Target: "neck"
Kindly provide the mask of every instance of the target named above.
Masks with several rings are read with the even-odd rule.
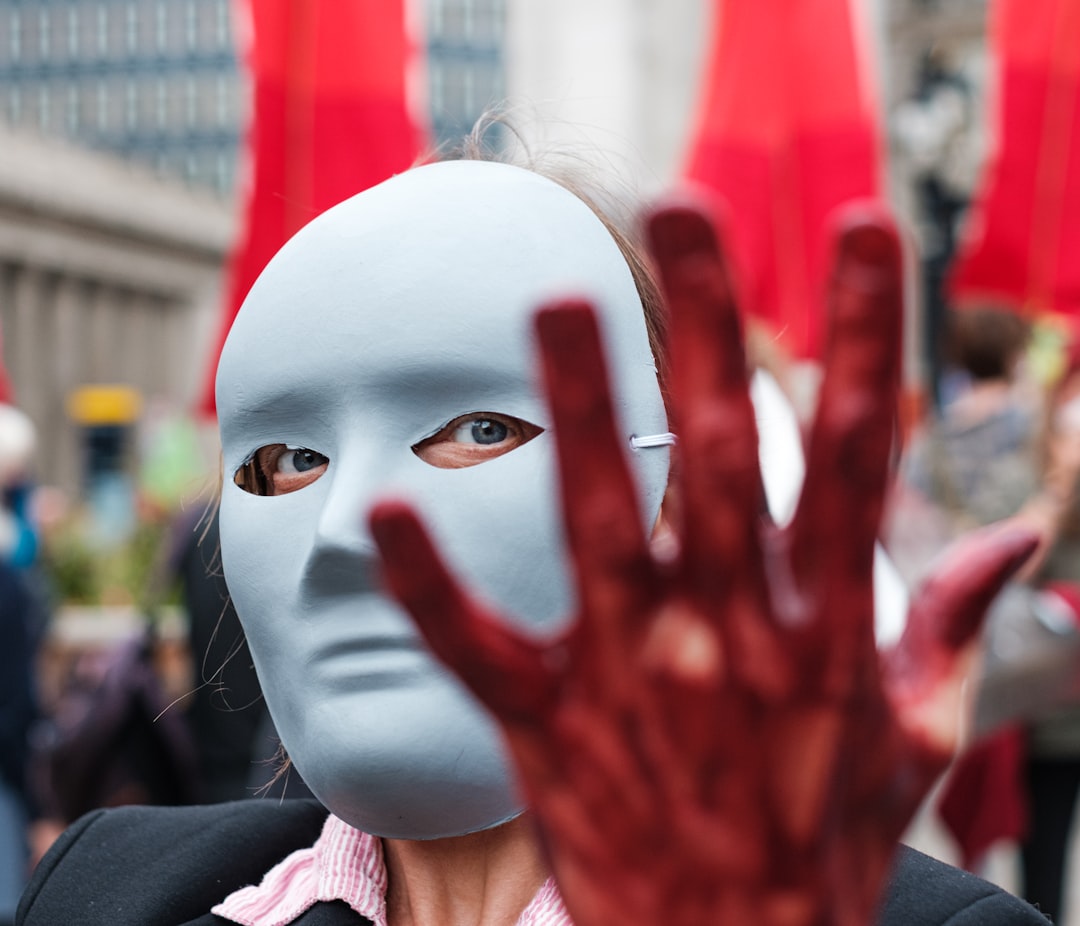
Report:
[[[427,841],[384,839],[383,845],[388,877],[387,912],[389,926],[509,926],[514,923],[548,877],[532,821],[524,815],[498,827],[463,836]]]
[[[1006,406],[1012,394],[1013,384],[1003,379],[976,381],[956,399],[950,410],[954,418],[974,424],[979,422],[997,413]]]

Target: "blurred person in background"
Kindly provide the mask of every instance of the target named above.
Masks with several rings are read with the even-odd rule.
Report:
[[[1053,708],[1027,727],[1024,775],[1028,809],[1027,833],[1021,845],[1024,896],[1036,904],[1056,922],[1063,922],[1065,874],[1070,834],[1073,830],[1080,779],[1080,704],[1070,703]],[[1046,584],[1060,592],[1075,614],[1080,611],[1080,506],[1076,494],[1080,465],[1080,342],[1073,342],[1063,373],[1049,393],[1041,443],[1042,479],[1039,491],[1027,504],[1025,514],[1045,531],[1048,541],[1028,569],[1033,583]]]
[[[945,353],[950,368],[944,379],[941,415],[928,422],[913,443],[906,462],[905,482],[946,516],[946,540],[972,527],[989,524],[1017,513],[1040,486],[1037,444],[1041,406],[1018,374],[1030,334],[1028,323],[1006,307],[980,306],[950,311],[948,318]],[[925,554],[934,555],[939,549],[929,548]]]
[[[29,735],[36,713],[36,699],[34,663],[36,653],[30,623],[31,599],[18,572],[8,564],[0,562],[0,924],[12,923],[16,906],[27,876],[29,860],[28,827],[35,813],[27,778]]]
[[[1030,336],[1029,324],[1004,306],[976,306],[948,312],[943,353],[949,363],[942,380],[943,405],[918,422],[901,461],[900,474],[892,489],[884,533],[889,552],[909,587],[921,581],[930,563],[946,546],[964,532],[1017,514],[1039,488],[1038,440],[1043,401],[1021,374],[1024,352]]]
[[[1041,535],[1040,548],[1015,578],[1032,589],[1049,590],[1075,620],[1080,607],[1080,509],[1075,502],[1080,469],[1080,351],[1074,345],[1061,378],[1043,393],[1025,379],[1022,360],[1031,330],[1028,322],[1006,307],[972,307],[951,312],[946,353],[953,367],[945,379],[943,410],[914,439],[893,506],[887,545],[907,578],[914,583],[948,543],[967,530],[1015,515]],[[1014,762],[1024,794],[1018,795],[1020,819],[1026,820],[1020,845],[1024,896],[1058,923],[1062,912],[1064,866],[1080,780],[1080,707],[1067,704],[1049,708],[1037,721],[1026,722],[1018,740],[1010,726],[991,732],[972,756],[972,762],[1004,763],[993,780],[1010,780],[1012,773],[1002,770]],[[1012,799],[960,793],[970,784],[967,767],[955,785],[945,788],[942,807],[946,819],[1011,813]],[[957,812],[972,800],[980,807]],[[1028,598],[1017,599],[1017,606],[1027,607]]]
[[[36,444],[36,428],[25,414],[11,405],[0,405],[0,611],[0,924],[12,923],[17,902],[27,877],[29,862],[29,826],[38,813],[28,780],[29,734],[37,716],[36,661],[38,648],[45,626],[43,601],[32,591],[29,578],[36,559],[36,534],[29,513],[30,467]]]
[[[179,579],[188,628],[193,677],[191,699],[186,712],[198,758],[200,796],[204,802],[219,802],[255,796],[310,796],[294,767],[276,777],[276,761],[280,745],[265,703],[246,640],[226,585],[220,561],[219,514],[216,502],[208,508],[197,502],[176,518],[171,528],[165,566],[168,575]]]

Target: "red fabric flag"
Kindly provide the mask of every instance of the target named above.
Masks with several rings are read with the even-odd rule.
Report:
[[[405,0],[237,0],[235,11],[251,88],[251,114],[247,136],[248,178],[241,231],[229,265],[222,321],[200,406],[203,412],[214,415],[214,376],[219,352],[241,303],[264,266],[289,237],[326,208],[411,166],[425,149],[427,133],[409,107],[410,72],[419,73],[420,55],[407,28]]]
[[[938,814],[960,849],[963,867],[974,871],[988,850],[1001,841],[1019,842],[1027,834],[1029,809],[1023,778],[1026,748],[1025,732],[1019,726],[1009,726],[973,743],[958,758],[948,775],[937,801]]]
[[[880,184],[880,147],[875,86],[864,58],[868,45],[857,37],[863,29],[849,0],[715,0],[712,45],[698,117],[684,175],[718,193],[730,209],[729,236],[745,307],[772,327],[788,351],[796,357],[820,357],[824,284],[830,258],[827,220],[836,207],[848,201],[878,196]]]
[[[12,382],[2,358],[2,338],[0,338],[0,404],[15,404],[15,397]]]
[[[1013,304],[1026,313],[1052,312],[1080,316],[1080,4],[1073,0],[998,0],[991,6],[989,27],[997,74],[994,126],[995,146],[970,215],[949,291],[956,302],[989,299]]]

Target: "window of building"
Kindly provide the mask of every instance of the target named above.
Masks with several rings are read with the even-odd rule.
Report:
[[[39,17],[29,10],[20,19],[20,49],[22,60],[27,63],[35,63],[40,59],[39,48]]]
[[[184,123],[188,129],[196,128],[198,121],[198,88],[195,76],[189,73],[185,78],[184,83]]]
[[[198,6],[198,47],[204,53],[209,53],[217,50],[220,46],[218,39],[218,25],[216,11],[217,4],[216,0],[202,0]]]
[[[38,10],[37,21],[37,53],[40,61],[47,62],[51,60],[51,32],[50,9],[46,7]]]
[[[464,0],[443,0],[440,21],[441,27],[436,35],[445,39],[460,39],[466,37],[466,13]]]
[[[224,0],[214,0],[214,13],[216,29],[216,43],[218,48],[224,50],[230,50],[232,46],[232,33],[229,9],[229,4]]]
[[[466,77],[468,73],[468,69],[462,62],[449,60],[443,68],[443,80],[442,109],[449,118],[458,120],[467,108],[467,98]]]
[[[197,51],[198,46],[198,10],[195,0],[184,0],[184,25],[185,49],[189,52]]]
[[[426,19],[425,23],[429,39],[442,34],[443,30],[442,16],[443,6],[442,0],[428,0],[426,7]]]
[[[474,37],[475,27],[474,3],[470,0],[462,0],[462,34],[467,41],[471,41]]]
[[[167,131],[171,134],[179,134],[184,128],[185,109],[184,84],[182,75],[175,75],[168,80],[168,88]]]
[[[138,45],[136,55],[142,58],[150,57],[157,51],[156,16],[156,4],[141,0],[135,6],[135,14],[137,22]]]
[[[124,13],[125,35],[125,50],[130,55],[136,55],[139,49],[139,12],[134,4],[129,2],[125,5]]]
[[[53,3],[50,10],[51,24],[51,54],[54,60],[58,62],[70,60],[72,56],[69,47],[69,14],[68,3]]]
[[[159,55],[164,55],[168,49],[168,23],[167,0],[157,0],[154,9],[154,47]]]
[[[80,10],[78,14],[79,28],[78,54],[81,61],[88,61],[93,59],[97,54],[97,11],[87,5],[73,4]]]
[[[64,119],[66,136],[71,137],[77,137],[80,126],[80,102],[79,89],[76,83],[70,82],[65,86]]]
[[[231,189],[232,185],[233,173],[232,175],[234,158],[224,151],[219,149],[216,153],[215,172],[215,186],[219,192],[224,193]]]
[[[104,136],[107,132],[109,128],[109,97],[108,88],[104,79],[100,79],[96,82],[95,91],[95,123],[98,134]]]
[[[124,91],[124,121],[125,129],[130,133],[135,132],[139,125],[138,96],[137,84],[133,78],[129,77],[125,82]]]
[[[79,14],[79,7],[75,4],[70,4],[66,10],[66,38],[67,52],[70,59],[77,60],[79,56],[80,27]]]
[[[44,133],[48,133],[52,127],[51,123],[52,119],[52,99],[48,83],[42,82],[36,89],[37,120],[38,128]]]
[[[435,66],[433,61],[429,68],[429,105],[432,111],[436,114],[440,114],[445,111],[444,90],[444,81],[443,79],[444,69],[442,65]]]
[[[154,82],[154,118],[153,123],[159,133],[164,131],[168,123],[168,93],[166,80],[159,75]]]
[[[128,37],[127,22],[125,14],[126,10],[117,3],[106,6],[107,11],[108,51],[110,56],[113,60],[122,59],[128,51]]]
[[[475,42],[494,45],[500,43],[503,30],[502,0],[473,0],[472,38]]]
[[[9,57],[13,63],[18,63],[21,59],[22,31],[22,21],[19,9],[13,9],[10,13],[8,19],[8,45]]]
[[[506,95],[504,77],[501,68],[491,68],[476,71],[477,84],[476,93],[481,106],[486,109],[493,105],[497,105],[503,101]]]
[[[7,110],[9,121],[13,124],[17,125],[21,122],[23,114],[22,95],[22,90],[19,84],[15,83],[11,83],[8,87],[7,96]]]
[[[79,108],[80,114],[79,121],[81,128],[92,130],[97,126],[97,84],[87,80],[79,81],[78,88]]]
[[[138,100],[138,120],[140,131],[144,133],[153,132],[157,127],[157,91],[158,81],[145,77],[136,82],[136,89]]]
[[[184,55],[186,48],[184,4],[179,0],[168,0],[167,4],[168,8],[168,46],[171,54],[177,56]]]
[[[228,127],[228,102],[226,80],[223,74],[218,74],[213,77],[212,99],[213,107],[212,125],[219,129]]]
[[[108,20],[109,22],[108,9],[108,5],[102,2],[98,2],[96,7],[95,26],[95,44],[97,53],[99,57],[104,57],[108,54],[109,43]]]

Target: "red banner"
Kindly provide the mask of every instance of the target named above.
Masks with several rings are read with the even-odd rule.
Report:
[[[950,288],[954,301],[989,300],[1010,303],[1026,313],[1052,312],[1080,316],[1080,4],[1073,0],[996,0],[990,12],[990,31],[997,72],[994,126],[995,146],[969,218]]]
[[[200,406],[207,414],[214,414],[214,374],[220,349],[244,297],[267,262],[288,238],[323,210],[411,166],[425,149],[426,134],[409,105],[409,75],[420,73],[420,53],[408,31],[404,0],[236,0],[236,20],[251,87],[251,111],[247,142],[248,171],[242,227],[229,266],[221,326]]]
[[[8,372],[2,358],[2,338],[0,338],[0,404],[15,404],[15,400],[14,389]]]
[[[729,243],[740,279],[743,305],[772,328],[791,355],[817,358],[821,353],[825,275],[830,261],[828,220],[835,207],[851,200],[879,196],[881,160],[875,85],[867,70],[868,46],[849,0],[715,0],[712,44],[696,128],[684,175],[717,193],[729,208]]]

